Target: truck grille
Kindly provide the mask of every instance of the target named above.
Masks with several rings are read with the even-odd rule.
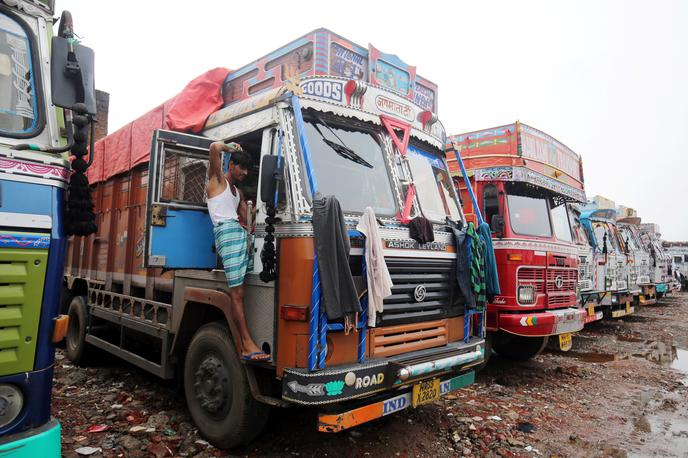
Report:
[[[545,290],[545,268],[540,268],[524,267],[518,269],[517,276],[517,282],[519,286],[526,286],[524,285],[534,286],[536,294],[544,294]]]
[[[400,325],[377,328],[372,331],[373,335],[371,340],[373,357],[388,357],[400,354],[446,345],[448,338],[447,320],[432,321],[407,325]]]
[[[383,307],[384,311],[377,315],[377,327],[431,321],[458,315],[463,313],[463,298],[455,286],[454,269],[455,261],[451,259],[427,259],[387,258],[386,263],[393,281],[392,295],[384,299]],[[414,292],[419,285],[423,285],[425,289],[425,296],[421,301],[417,301],[414,296]]]
[[[558,293],[554,294],[550,293],[548,296],[548,305],[553,306],[569,305],[570,304],[575,303],[576,299],[575,298],[575,294],[565,293]]]
[[[578,280],[578,271],[575,269],[557,269],[549,268],[547,271],[547,293],[575,291]],[[559,277],[561,280],[558,281]]]

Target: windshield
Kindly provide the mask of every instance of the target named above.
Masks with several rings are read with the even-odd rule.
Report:
[[[396,205],[382,150],[372,133],[344,127],[312,117],[306,117],[305,130],[309,143],[313,168],[318,190],[323,195],[333,195],[338,199],[343,211],[347,213],[362,213],[366,207],[371,206],[377,215],[392,216],[396,213]],[[370,167],[356,161],[355,156],[363,159]],[[310,197],[310,188],[306,186],[307,191]],[[353,156],[347,151],[353,151]]]
[[[555,235],[557,239],[569,242],[573,242],[571,227],[569,220],[567,209],[564,203],[553,208],[551,212]]]
[[[621,252],[616,239],[610,227],[606,222],[598,221],[591,222],[592,223],[596,244],[597,251],[602,252],[604,247],[605,237],[606,235],[607,252],[614,252],[621,253]]]
[[[507,205],[511,229],[517,234],[540,237],[552,237],[552,230],[550,222],[550,212],[547,198],[543,195],[539,195],[535,194],[536,190],[518,183],[505,183],[505,187],[507,194]]]
[[[629,226],[625,226],[620,228],[621,233],[623,239],[628,247],[630,251],[640,251],[641,249],[637,242],[633,233]]]
[[[460,219],[460,213],[454,195],[451,180],[444,163],[441,159],[409,144],[407,154],[411,171],[416,188],[419,202],[423,213],[425,217],[434,221],[444,222],[448,215],[452,220]]]
[[[571,229],[577,244],[589,246],[590,242],[587,233],[584,229],[580,221],[580,217],[578,212],[567,206],[569,213],[569,219],[571,223]]]
[[[29,40],[25,31],[19,23],[6,15],[0,13],[0,132],[12,136],[26,134],[35,130],[38,124],[36,102],[34,76],[32,66]]]

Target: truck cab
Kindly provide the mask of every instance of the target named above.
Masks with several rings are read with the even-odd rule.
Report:
[[[72,111],[62,111],[59,100],[69,99],[69,91],[80,91],[83,97],[91,95],[83,82],[72,85],[65,75],[67,69],[59,64],[56,54],[72,52],[72,68],[85,78],[90,61],[81,52],[86,50],[74,39],[70,15],[65,12],[57,34],[53,32],[54,1],[19,1],[0,2],[0,335],[0,452],[6,456],[58,456],[60,452],[60,423],[51,416],[51,398],[56,342],[62,340],[67,326],[67,318],[59,315],[60,294],[67,239],[65,209],[72,199],[67,193],[73,171],[61,154],[70,150],[77,143],[65,141],[61,131],[72,133]],[[87,132],[80,144],[84,151],[88,136]],[[84,125],[88,124],[88,117],[79,116]],[[76,100],[66,106],[71,108]]]
[[[645,247],[641,240],[638,227],[641,219],[636,216],[625,216],[617,219],[617,224],[627,250],[627,256],[629,264],[629,287],[634,296],[634,303],[640,305],[653,305],[656,301],[656,289],[650,278],[650,254]]]
[[[474,368],[484,360],[484,315],[468,308],[455,280],[456,251],[447,219],[464,224],[465,219],[451,181],[443,149],[445,132],[435,113],[437,87],[395,56],[360,46],[325,29],[318,29],[254,62],[229,73],[221,84],[222,107],[211,113],[199,134],[180,133],[160,124],[165,105],[97,143],[92,176],[100,231],[91,238],[72,238],[65,282],[73,297],[71,308],[85,316],[79,330],[67,338],[70,357],[81,365],[90,346],[106,350],[166,379],[181,373],[190,414],[203,435],[218,447],[228,448],[251,441],[265,425],[268,407],[310,406],[318,410],[318,430],[335,432],[434,400],[474,381]],[[253,340],[272,358],[263,364],[240,360],[229,314],[230,298],[224,271],[220,269],[205,197],[209,145],[215,140],[239,142],[254,160],[241,190],[257,207],[253,261],[245,282],[245,315]],[[349,269],[340,270],[337,276],[352,276],[359,289],[362,311],[351,324],[324,311],[322,269],[315,247],[319,235],[314,229],[314,205],[319,196],[335,196],[340,203],[350,246]],[[393,281],[392,293],[373,317],[368,308],[365,254],[370,242],[355,228],[368,206],[377,217],[384,261]],[[421,214],[430,221],[434,240],[421,242],[412,238],[407,223]],[[100,148],[119,158],[124,167],[99,161]],[[152,138],[152,150],[130,149],[145,137]]]
[[[578,252],[571,235],[566,207],[566,202],[580,202],[584,200],[580,158],[563,144],[542,132],[518,122],[505,126],[451,136],[447,148],[461,155],[468,177],[462,177],[456,160],[449,157],[450,168],[462,198],[464,212],[469,220],[476,215],[468,193],[467,180],[474,191],[479,208],[491,230],[498,271],[501,293],[489,300],[487,324],[493,350],[503,356],[516,359],[528,359],[542,351],[550,336],[558,336],[561,349],[568,350],[571,345],[571,334],[582,329],[585,319],[584,313],[578,306]],[[542,153],[551,148],[557,153],[548,157]]]
[[[581,221],[587,232],[594,253],[597,284],[597,288],[609,293],[602,298],[601,305],[605,317],[618,318],[634,312],[632,293],[628,290],[628,264],[626,256],[626,249],[616,224],[616,210],[612,208],[598,208],[598,203],[590,202],[581,213]]]
[[[603,313],[600,307],[602,300],[606,294],[604,288],[600,289],[597,282],[595,254],[593,250],[588,235],[581,222],[580,204],[567,204],[568,216],[572,237],[577,248],[579,260],[579,273],[578,290],[580,298],[580,305],[585,311],[585,320],[586,324],[603,319]]]
[[[680,285],[682,290],[684,291],[688,290],[688,242],[670,242],[666,241],[662,244],[671,256],[672,256],[676,272],[678,272],[678,276],[680,279]]]
[[[659,225],[652,223],[641,223],[639,226],[639,232],[641,240],[643,244],[650,254],[650,277],[656,288],[657,300],[670,292],[672,280],[670,272],[671,258],[663,246],[661,240],[661,234]]]

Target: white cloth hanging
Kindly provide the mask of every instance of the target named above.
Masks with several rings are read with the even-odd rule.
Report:
[[[372,207],[367,207],[364,212],[357,226],[357,230],[364,234],[366,238],[365,261],[366,261],[368,292],[368,309],[367,314],[369,327],[375,327],[376,319],[376,314],[383,312],[383,299],[391,295],[391,289],[393,285],[384,257],[384,247],[378,231],[378,225],[376,216]]]

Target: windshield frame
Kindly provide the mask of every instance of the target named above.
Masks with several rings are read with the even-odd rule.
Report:
[[[32,128],[28,130],[17,132],[7,131],[0,126],[0,137],[6,137],[20,139],[37,137],[45,129],[46,121],[46,108],[44,103],[44,99],[41,68],[41,62],[37,38],[25,17],[10,10],[4,9],[0,9],[0,14],[4,15],[17,24],[24,32],[29,45],[29,51],[28,55],[30,60],[31,78],[30,82],[33,92],[34,120]]]
[[[413,154],[420,154],[429,156],[441,162],[443,167],[442,171],[446,174],[448,182],[449,197],[452,199],[457,211],[456,218],[446,212],[443,219],[435,219],[435,215],[427,214],[421,201],[420,195],[425,192],[432,194],[432,192],[420,187],[414,172],[414,168],[410,161],[408,163],[409,168],[416,190],[416,201],[419,207],[420,213],[431,221],[444,224],[447,217],[454,221],[463,219],[463,213],[462,209],[446,159],[443,153],[437,154],[433,154],[433,148],[429,145],[414,141],[410,141],[406,152],[407,156],[410,152],[411,147],[420,153],[413,152]],[[438,198],[441,202],[442,196],[439,192],[439,188],[435,187],[437,193],[434,198]],[[432,169],[432,164],[428,163]],[[451,213],[451,207],[448,212]],[[448,201],[446,205],[450,205]]]
[[[312,108],[304,108],[302,112],[305,130],[307,124],[318,119],[334,130],[339,129],[345,129],[369,135],[379,148],[382,155],[381,159],[384,164],[384,173],[388,181],[394,208],[392,213],[381,213],[375,212],[377,216],[383,219],[393,219],[400,210],[400,196],[396,182],[390,170],[391,163],[382,133],[378,126],[357,119],[347,118],[330,113],[318,111]],[[312,208],[313,202],[312,190],[308,182],[305,156],[301,150],[301,143],[297,141],[299,167],[301,170],[302,182],[306,185],[302,186],[304,198]],[[342,211],[345,215],[352,215],[359,216],[363,214],[365,207],[358,210],[347,209],[340,200]],[[312,139],[306,131],[304,133],[311,149],[311,161],[313,154],[311,143]],[[314,169],[316,182],[320,183],[316,164],[310,164]],[[351,164],[364,170],[369,169],[365,166],[351,160]],[[330,131],[326,126],[321,127],[323,134]],[[318,140],[321,137],[316,133]]]

